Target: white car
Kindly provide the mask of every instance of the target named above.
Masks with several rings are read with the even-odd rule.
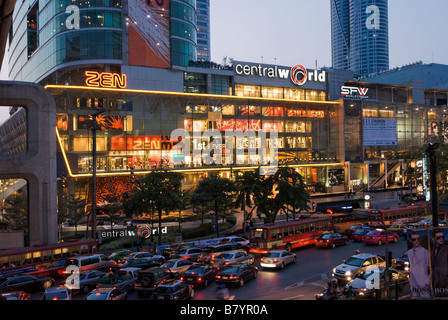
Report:
[[[246,264],[250,265],[254,263],[254,256],[241,251],[228,251],[222,253],[214,258],[211,262],[212,265],[216,266],[221,265],[242,264]]]
[[[190,260],[182,259],[172,259],[167,261],[161,266],[167,268],[172,272],[176,272],[180,274],[181,275],[183,275],[188,268],[195,263],[191,262]]]
[[[260,263],[261,267],[266,268],[278,268],[282,269],[288,264],[297,262],[296,261],[296,254],[290,252],[286,250],[271,250],[261,258],[261,262]]]

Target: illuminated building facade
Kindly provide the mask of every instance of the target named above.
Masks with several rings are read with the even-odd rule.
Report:
[[[417,146],[427,137],[430,112],[423,102],[418,110],[414,100],[417,92],[406,86],[391,86],[354,82],[352,71],[333,69],[309,69],[299,64],[291,66],[268,65],[254,62],[234,61],[232,67],[201,60],[199,53],[197,3],[193,0],[154,0],[146,1],[106,0],[88,1],[47,0],[18,2],[11,34],[10,57],[11,79],[41,83],[55,97],[57,112],[58,164],[59,192],[83,198],[90,197],[92,169],[92,115],[99,106],[107,110],[98,117],[101,129],[96,136],[98,191],[97,200],[101,201],[103,195],[128,190],[131,174],[144,174],[158,167],[185,173],[185,187],[193,187],[207,171],[216,170],[230,178],[236,169],[253,169],[263,165],[258,158],[247,153],[232,156],[233,162],[226,158],[221,165],[208,165],[190,155],[171,152],[175,145],[169,138],[174,129],[183,129],[192,134],[214,129],[223,132],[230,130],[278,130],[278,140],[268,142],[277,148],[279,165],[288,165],[297,169],[305,179],[310,192],[324,193],[345,192],[355,186],[377,184],[389,166],[384,162],[410,145]],[[393,136],[374,141],[377,124],[386,122]],[[79,8],[80,27],[68,28],[75,20],[74,11],[65,11],[71,4]],[[204,148],[204,142],[192,139],[191,147]],[[221,148],[223,154],[233,154],[231,149]],[[399,168],[395,164],[386,175]]]

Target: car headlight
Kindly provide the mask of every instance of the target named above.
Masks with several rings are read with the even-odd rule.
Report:
[[[336,273],[336,268],[334,268],[333,271],[333,273]]]
[[[346,271],[345,274],[345,276],[351,276],[352,274],[352,272],[350,271]]]

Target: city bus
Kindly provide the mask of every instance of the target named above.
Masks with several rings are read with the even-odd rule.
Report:
[[[365,200],[360,198],[355,199],[349,199],[329,201],[321,202],[317,202],[314,212],[317,213],[346,213],[351,212],[356,209],[360,209],[364,208],[364,204]]]
[[[357,214],[351,213],[302,213],[298,216],[302,219],[317,218],[326,218],[331,219],[335,232],[339,232],[344,233],[346,229],[347,229],[354,225],[360,224],[364,225],[368,223],[369,219],[365,216]]]
[[[357,214],[358,213],[365,217],[369,219],[368,224],[373,227],[383,227],[382,222],[387,227],[397,222],[404,223],[404,224],[418,222],[426,216],[430,214],[429,209],[430,209],[426,203],[414,203],[416,204],[405,205],[401,205],[397,207],[387,207],[380,209],[375,210],[371,209],[365,210],[357,210],[352,213]]]
[[[0,278],[4,278],[20,274],[28,274],[37,277],[52,277],[57,278],[63,276],[66,259],[74,255],[92,254],[98,252],[98,244],[97,240],[69,240],[65,242],[48,245],[41,245],[30,247],[11,249],[0,251]]]
[[[249,251],[253,253],[266,253],[271,250],[276,249],[282,249],[290,251],[295,248],[311,245],[315,244],[315,239],[324,233],[327,233],[333,231],[332,218],[311,218],[309,219],[302,219],[286,222],[266,224],[262,226],[253,227],[250,233],[249,244]]]

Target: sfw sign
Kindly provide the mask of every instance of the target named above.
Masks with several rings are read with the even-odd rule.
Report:
[[[301,65],[296,65],[291,68],[284,68],[277,66],[256,65],[252,65],[237,63],[234,70],[237,75],[242,76],[255,76],[271,78],[287,79],[289,78],[295,84],[299,86],[303,85],[308,81],[314,82],[325,83],[326,81],[326,71],[308,70]]]
[[[367,96],[367,92],[369,91],[369,88],[365,88],[346,86],[342,86],[341,89],[341,96],[342,98],[355,99],[369,99],[369,96]]]

